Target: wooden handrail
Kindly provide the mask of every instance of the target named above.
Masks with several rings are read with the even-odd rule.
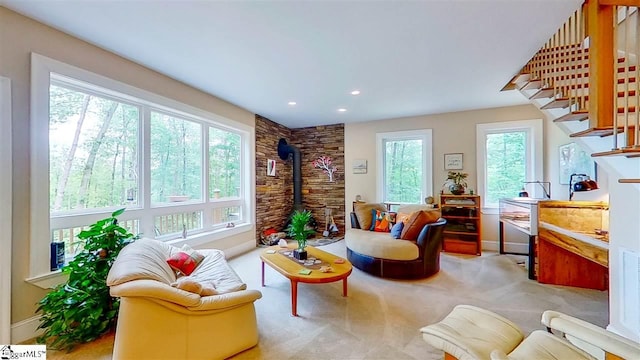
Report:
[[[598,3],[602,6],[640,6],[640,4],[638,0],[599,0]]]
[[[640,183],[640,179],[620,179],[619,178],[618,183]]]

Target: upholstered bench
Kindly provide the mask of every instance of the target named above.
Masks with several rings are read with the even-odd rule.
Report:
[[[357,268],[374,276],[393,278],[424,278],[436,274],[440,268],[440,252],[442,248],[442,233],[446,220],[442,219],[425,225],[421,225],[415,231],[418,235],[412,235],[410,239],[394,239],[389,232],[381,232],[369,231],[372,222],[364,222],[362,215],[359,220],[356,212],[351,212],[351,229],[348,229],[345,235],[345,242],[347,249],[347,259]],[[407,213],[415,211],[422,211],[427,209],[419,206],[406,208]],[[384,208],[382,204],[377,209]],[[372,210],[366,209],[365,213]],[[374,203],[373,209],[377,208]]]

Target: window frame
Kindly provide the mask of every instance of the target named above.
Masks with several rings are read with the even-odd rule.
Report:
[[[6,77],[0,76],[0,127],[3,129],[0,132],[0,166],[3,170],[2,178],[0,176],[0,200],[4,205],[0,211],[0,226],[3,230],[0,234],[0,244],[2,251],[0,254],[0,291],[2,294],[0,300],[0,342],[7,343],[11,340],[11,305],[12,255],[12,184],[12,105],[11,80]]]
[[[377,202],[384,202],[385,191],[385,155],[383,142],[397,140],[414,140],[419,139],[423,141],[422,145],[423,151],[423,170],[422,175],[423,179],[421,187],[422,195],[421,200],[428,196],[433,196],[433,152],[432,129],[419,129],[415,130],[376,133],[376,157],[378,166],[376,168],[376,190]]]
[[[481,209],[484,214],[498,214],[499,210],[499,204],[489,204],[486,202],[488,198],[486,192],[486,161],[487,157],[486,148],[486,143],[487,135],[493,134],[524,131],[526,134],[526,169],[525,181],[534,180],[544,180],[543,163],[543,119],[532,119],[530,120],[522,120],[476,124],[476,131],[477,180],[477,187],[478,193],[481,197]]]
[[[97,95],[140,107],[138,151],[140,175],[138,187],[138,204],[130,206],[119,218],[123,221],[136,219],[140,221],[140,231],[144,236],[156,238],[178,246],[185,243],[195,246],[251,231],[254,224],[255,197],[252,183],[254,179],[254,157],[255,130],[250,126],[100,75],[32,52],[31,59],[31,189],[29,278],[39,287],[38,280],[50,278],[56,273],[49,270],[49,248],[52,225],[71,227],[87,225],[109,216],[113,211],[124,206],[96,209],[88,209],[79,214],[72,212],[51,214],[49,208],[49,91],[51,81],[75,86],[82,91],[95,90]],[[150,193],[150,115],[152,110],[202,124],[201,132],[202,170],[202,199],[178,204],[170,203],[151,204]],[[240,135],[241,181],[240,196],[231,198],[210,199],[208,191],[209,149],[209,130],[212,127]],[[203,210],[203,227],[200,231],[189,231],[186,239],[172,235],[155,237],[153,230],[155,216]],[[215,226],[204,220],[208,218],[207,213],[222,207],[239,206],[242,212],[242,220],[230,229],[221,224]]]

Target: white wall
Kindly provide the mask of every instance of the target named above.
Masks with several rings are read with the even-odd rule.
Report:
[[[609,329],[639,343],[640,341],[640,266],[636,266],[632,269],[623,269],[621,258],[623,250],[631,251],[640,257],[640,185],[635,184],[617,184],[617,176],[611,176],[610,197],[610,232],[609,255],[609,274],[610,278],[609,293],[610,322]],[[623,287],[623,282],[629,276],[632,282]],[[639,167],[636,162],[635,166]]]

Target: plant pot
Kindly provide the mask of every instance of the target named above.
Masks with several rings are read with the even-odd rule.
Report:
[[[299,260],[306,260],[307,258],[307,251],[305,250],[295,249],[293,252],[294,257]]]
[[[465,190],[465,187],[459,184],[451,184],[449,187],[450,192],[454,195],[459,195],[464,194]]]

